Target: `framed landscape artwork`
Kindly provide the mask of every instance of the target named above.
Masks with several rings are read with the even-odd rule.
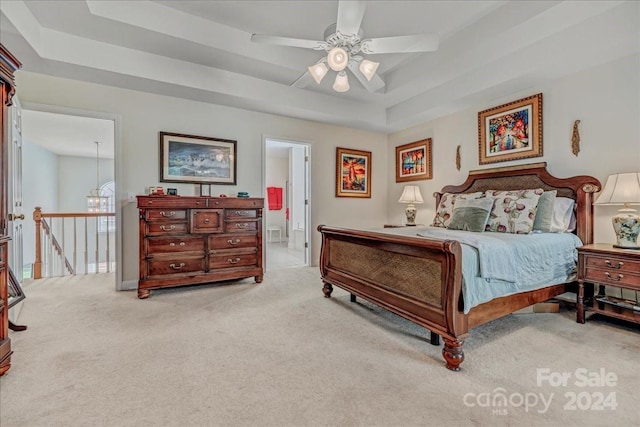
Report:
[[[479,152],[479,164],[485,164],[543,156],[542,135],[542,93],[483,111],[478,114]]]
[[[164,182],[235,185],[237,173],[236,141],[199,136],[172,133],[160,132],[160,181]]]
[[[371,152],[350,149],[338,147],[336,151],[336,197],[352,197],[371,198]]]
[[[395,161],[396,165],[396,182],[403,182],[421,180],[432,179],[432,151],[431,147],[432,143],[431,137],[423,140],[403,145],[396,147]]]

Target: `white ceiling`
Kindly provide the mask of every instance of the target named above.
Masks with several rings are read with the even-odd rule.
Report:
[[[377,93],[369,93],[352,77],[349,92],[339,94],[331,89],[332,77],[317,85],[313,81],[303,88],[289,86],[324,54],[315,50],[251,43],[252,33],[322,40],[325,28],[336,21],[338,1],[1,1],[1,40],[23,63],[24,70],[317,121],[382,132],[394,132],[468,107],[487,108],[515,93],[533,92],[550,80],[636,53],[640,50],[640,2],[635,1],[368,1],[361,28],[366,39],[428,32],[440,35],[440,47],[436,52],[372,55],[368,58],[381,62],[378,72],[387,85]]]

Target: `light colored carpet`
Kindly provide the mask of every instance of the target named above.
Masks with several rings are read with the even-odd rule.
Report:
[[[0,426],[20,426],[449,426],[478,425],[547,426],[640,425],[640,334],[637,329],[593,319],[583,325],[575,323],[574,313],[511,315],[475,329],[465,345],[466,359],[458,374],[444,368],[440,347],[428,344],[428,332],[367,303],[350,303],[348,293],[336,288],[333,299],[323,298],[318,268],[296,268],[268,272],[262,285],[247,280],[224,286],[200,286],[153,292],[148,300],[138,300],[135,292],[114,292],[111,275],[102,275],[38,281],[26,287],[27,300],[19,321],[29,326],[28,331],[11,333],[14,354],[12,367],[0,381]],[[581,367],[592,376],[601,371],[616,376],[615,384],[580,387],[576,375]],[[537,370],[547,368],[550,374],[570,373],[566,386],[537,385]],[[523,397],[533,405],[534,397],[552,401],[546,411],[541,401],[527,409],[520,404]],[[614,397],[617,405],[613,410],[601,397]],[[573,394],[578,398],[574,410],[567,409]],[[509,398],[505,406],[498,406],[500,394]],[[598,403],[605,403],[604,410],[591,409]]]

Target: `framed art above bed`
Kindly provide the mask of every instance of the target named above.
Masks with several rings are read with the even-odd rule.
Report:
[[[542,133],[542,93],[535,95],[482,111],[478,115],[479,151],[479,164],[485,164],[543,156]]]
[[[432,142],[431,138],[422,140],[396,147],[395,151],[396,175],[396,182],[406,182],[411,181],[432,179]]]

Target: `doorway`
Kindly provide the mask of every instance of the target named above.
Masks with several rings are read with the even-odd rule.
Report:
[[[266,270],[274,269],[306,266],[310,265],[310,246],[309,242],[310,230],[310,219],[309,193],[310,173],[309,169],[310,159],[310,143],[284,140],[273,138],[264,138],[265,166],[264,170],[265,196],[264,224],[265,258]]]
[[[65,251],[65,257],[77,275],[91,272],[115,272],[115,289],[121,285],[120,250],[121,234],[119,230],[120,215],[117,203],[119,191],[117,158],[119,139],[119,117],[107,114],[48,105],[24,103],[22,107],[22,133],[24,178],[22,182],[24,198],[23,204],[26,217],[31,220],[36,206],[42,207],[42,212],[84,214],[98,211],[90,209],[91,197],[97,194],[107,201],[104,212],[115,212],[115,217],[99,217],[89,222],[88,235],[86,221],[84,227],[85,239],[75,237],[75,230],[83,230],[81,219],[76,227],[74,218],[60,219],[57,223],[58,243],[62,245],[62,240],[74,250]],[[35,250],[35,230],[33,226],[25,227],[23,256],[25,265],[33,265]],[[87,250],[82,249],[101,247],[101,251],[96,250],[95,255],[87,256]],[[73,227],[69,227],[68,221],[73,221]]]

